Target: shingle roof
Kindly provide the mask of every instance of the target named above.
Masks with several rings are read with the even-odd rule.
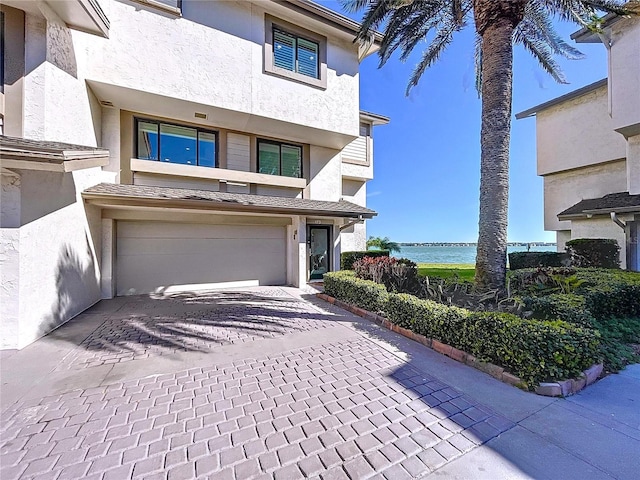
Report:
[[[640,212],[640,194],[631,195],[627,192],[621,192],[617,193],[609,194],[599,198],[582,200],[576,204],[558,214],[558,218],[562,217],[581,216],[588,214],[598,214],[614,212],[618,213],[631,212]]]
[[[5,136],[0,136],[0,155],[3,161],[3,166],[8,168],[27,169],[35,169],[64,172],[68,172],[84,168],[89,168],[108,164],[109,158],[109,151],[105,149],[58,142],[44,141]]]
[[[232,193],[150,186],[102,183],[93,187],[84,190],[82,194],[84,198],[95,203],[99,200],[125,201],[132,205],[139,204],[160,203],[168,204],[172,203],[191,204],[198,208],[210,208],[214,210],[236,210],[261,213],[280,213],[317,215],[352,218],[361,216],[365,218],[371,218],[378,214],[374,211],[344,200],[336,202],[271,196]]]

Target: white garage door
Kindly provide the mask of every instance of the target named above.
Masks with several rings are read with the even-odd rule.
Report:
[[[285,226],[241,226],[119,221],[117,225],[117,246],[116,277],[117,295],[131,295],[161,291],[175,292],[211,288],[220,286],[269,285],[282,285],[286,283],[286,253]]]

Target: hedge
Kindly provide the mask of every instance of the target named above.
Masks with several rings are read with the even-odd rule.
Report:
[[[380,257],[389,257],[390,252],[387,250],[374,250],[370,251],[363,251],[341,252],[341,270],[353,270],[353,265],[356,261],[365,257],[369,257],[373,258]]]
[[[559,319],[574,324],[587,327],[593,327],[594,321],[594,317],[587,307],[585,297],[573,294],[552,294],[547,296],[537,297],[524,297],[523,302],[526,310],[532,311],[534,318],[545,320],[550,320]]]
[[[599,333],[560,321],[525,320],[512,314],[498,313],[475,313],[461,308],[448,306],[428,300],[422,300],[407,294],[388,294],[383,286],[371,281],[358,279],[350,272],[333,272],[325,275],[325,290],[327,294],[346,302],[371,311],[384,311],[391,322],[470,353],[480,359],[498,364],[531,385],[538,382],[573,377],[599,360]]]
[[[575,266],[582,267],[620,268],[620,259],[619,257],[620,247],[615,239],[595,239],[583,238],[571,240],[566,243],[566,247],[567,251],[571,257],[571,264]]]
[[[323,278],[325,293],[333,297],[348,303],[372,312],[382,311],[386,302],[387,296],[387,292],[384,286],[375,282],[367,280],[363,280],[356,277],[354,272],[350,271],[340,271],[325,274]]]
[[[539,266],[548,267],[559,267],[569,263],[569,255],[565,252],[513,252],[508,255],[509,261],[509,266],[511,270],[516,270],[526,268],[534,268]]]

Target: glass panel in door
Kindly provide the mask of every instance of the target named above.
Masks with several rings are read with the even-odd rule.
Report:
[[[310,271],[309,279],[322,279],[324,274],[329,271],[330,261],[329,237],[330,227],[326,226],[317,227],[309,226],[309,240],[308,244],[310,261],[309,265]]]

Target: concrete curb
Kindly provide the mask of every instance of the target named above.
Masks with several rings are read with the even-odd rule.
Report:
[[[335,305],[363,318],[370,320],[390,330],[419,343],[457,361],[465,364],[486,373],[500,381],[519,388],[525,389],[525,383],[518,377],[504,370],[504,368],[487,362],[482,362],[472,355],[436,340],[421,335],[393,323],[383,316],[365,310],[347,303],[323,293],[317,293],[316,297],[331,304]],[[533,389],[535,393],[542,396],[557,397],[565,397],[575,394],[596,381],[603,371],[603,364],[596,364],[581,373],[579,378],[565,380],[557,382],[541,383]]]

